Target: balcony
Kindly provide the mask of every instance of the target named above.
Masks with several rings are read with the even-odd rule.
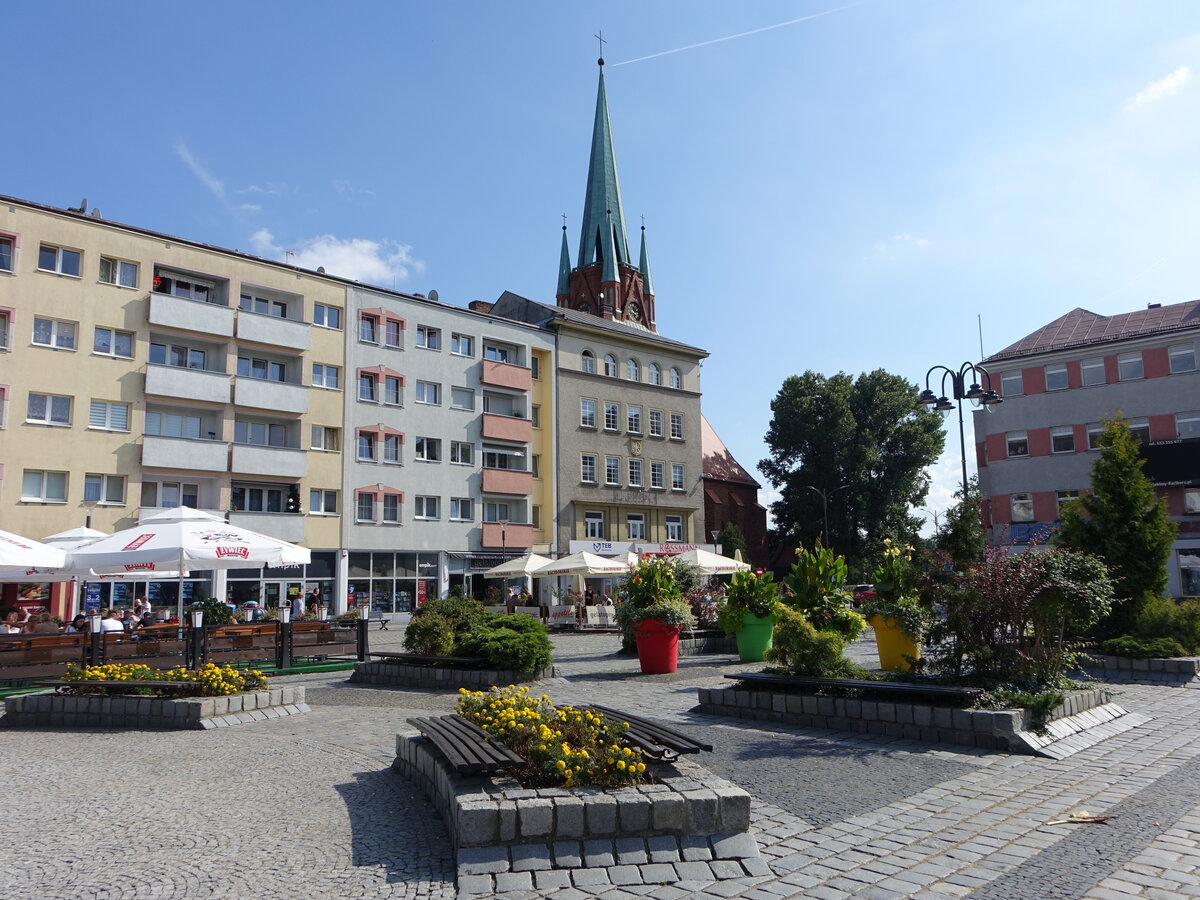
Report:
[[[236,327],[237,339],[297,350],[308,350],[310,342],[310,328],[308,324],[278,317],[243,311],[238,313]]]
[[[142,445],[142,466],[147,467],[217,472],[226,472],[228,464],[228,445],[223,441],[209,441],[195,439],[144,435]]]
[[[145,393],[149,395],[225,404],[231,400],[231,380],[228,374],[204,370],[171,366],[148,364],[146,370]]]
[[[163,293],[152,293],[148,296],[150,301],[149,320],[150,325],[163,326],[222,337],[232,337],[234,333],[234,313],[232,309],[218,304],[182,298]]]
[[[484,522],[483,527],[483,535],[481,544],[483,548],[510,549],[528,549],[532,547],[533,528],[532,524],[510,523],[503,527],[500,523]]]
[[[482,468],[482,491],[486,494],[503,494],[528,495],[532,493],[532,473],[525,471],[516,471],[507,469],[491,468]]]
[[[241,527],[282,540],[295,543],[304,541],[304,516],[298,513],[231,512],[228,517],[229,524]]]
[[[494,439],[524,443],[529,443],[532,439],[532,422],[528,419],[484,413],[482,417],[482,437],[486,439]]]
[[[232,454],[231,472],[241,475],[260,475],[296,478],[304,478],[307,472],[307,454],[306,450],[278,447],[268,447],[253,445],[234,444]]]
[[[485,359],[482,363],[481,384],[521,391],[530,391],[532,383],[532,374],[529,368],[514,365]]]
[[[302,414],[308,412],[308,390],[306,386],[244,377],[238,377],[235,382],[234,393],[234,403],[239,406],[298,414]]]

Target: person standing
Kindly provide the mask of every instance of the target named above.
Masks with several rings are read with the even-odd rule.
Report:
[[[291,613],[293,620],[299,619],[304,613],[304,601],[298,590],[292,601],[291,606],[292,606]]]

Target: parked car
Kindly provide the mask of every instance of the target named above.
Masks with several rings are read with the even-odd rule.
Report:
[[[863,602],[876,596],[876,591],[873,584],[859,584],[852,589],[853,605],[857,609]]]

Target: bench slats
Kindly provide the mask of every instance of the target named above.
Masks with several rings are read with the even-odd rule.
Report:
[[[982,693],[981,688],[899,682],[827,678],[812,676],[793,676],[746,672],[723,676],[727,679],[754,683],[783,686],[849,688],[888,693],[901,693],[948,697],[963,699],[973,699]]]
[[[701,751],[712,752],[712,745],[695,739],[677,730],[642,717],[633,715],[605,706],[593,704],[588,708],[615,720],[629,723],[630,727],[627,738],[631,743],[635,743],[648,755],[656,759],[670,760],[679,754],[693,754]]]
[[[524,760],[473,723],[455,714],[438,717],[416,717],[406,720],[433,742],[459,774],[492,774],[505,768],[524,765]]]

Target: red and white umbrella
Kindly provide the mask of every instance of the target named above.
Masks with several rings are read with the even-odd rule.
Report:
[[[63,549],[17,535],[0,529],[0,573],[19,574],[24,570],[63,567],[66,552]]]
[[[581,551],[548,563],[530,574],[537,577],[571,574],[591,576],[620,575],[628,574],[630,565],[629,558],[611,559],[596,555],[586,551]]]

